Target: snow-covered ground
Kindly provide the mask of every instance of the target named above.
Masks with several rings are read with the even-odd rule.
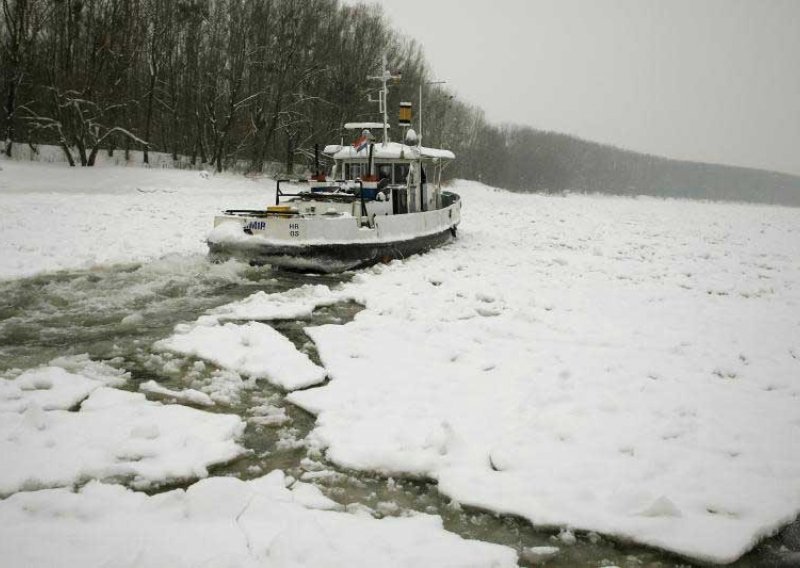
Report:
[[[367,306],[350,324],[307,328],[319,352],[329,384],[291,393],[288,399],[318,415],[309,444],[325,450],[327,459],[349,468],[428,477],[436,480],[442,492],[462,503],[522,516],[538,524],[601,532],[713,562],[730,562],[800,513],[800,209],[748,205],[588,196],[552,197],[514,194],[460,181],[452,188],[465,198],[459,241],[422,256],[363,271],[335,291],[320,285],[277,295],[258,294],[181,327],[159,347],[196,355],[251,376],[264,376],[287,389],[308,386],[323,376],[311,373],[296,383],[265,352],[274,349],[279,360],[285,346],[264,325],[235,320],[307,317],[313,307],[351,298]],[[201,177],[198,173],[124,169],[80,170],[3,162],[0,177],[0,277],[14,277],[57,268],[153,258],[167,252],[200,253],[214,209],[263,206],[272,196],[271,186],[234,177]],[[41,519],[26,510],[25,498],[76,508],[105,486],[91,485],[72,497],[63,490],[14,497],[0,503],[0,517],[22,515],[30,527],[53,522],[58,513],[43,506]],[[120,502],[144,498],[115,487]],[[213,520],[229,527],[241,510]],[[501,547],[491,561],[508,562]],[[246,494],[254,488],[241,484],[232,492]],[[13,534],[0,529],[0,546]],[[107,511],[92,518],[101,525]]]
[[[263,178],[249,178],[239,175],[214,175],[206,172],[122,167],[70,168],[60,164],[42,164],[31,162],[2,161],[0,175],[0,278],[27,276],[40,272],[69,268],[84,268],[116,262],[148,260],[172,253],[206,253],[205,235],[209,232],[214,214],[226,208],[259,208],[274,200],[274,182]]]

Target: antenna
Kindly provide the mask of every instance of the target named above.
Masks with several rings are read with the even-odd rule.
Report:
[[[401,79],[401,74],[392,75],[388,68],[387,58],[385,53],[382,58],[382,68],[381,75],[368,77],[369,79],[382,81],[382,86],[379,92],[379,96],[377,100],[368,97],[368,102],[377,102],[379,105],[379,111],[383,116],[383,145],[387,145],[388,139],[388,81],[392,79],[397,80]]]

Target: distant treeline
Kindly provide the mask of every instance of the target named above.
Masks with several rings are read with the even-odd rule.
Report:
[[[610,193],[620,195],[647,195],[667,197],[771,203],[800,206],[800,177],[756,169],[674,160],[624,150],[557,133],[540,131],[529,127],[515,126],[496,127],[488,125],[503,151],[494,153],[493,167],[487,166],[485,179],[488,183],[519,191],[558,192],[564,191]],[[480,173],[475,171],[472,177],[479,179]]]
[[[337,0],[2,0],[3,114],[0,121],[8,155],[16,142],[59,144],[70,163],[92,166],[99,150],[143,149],[146,162],[150,150],[190,156],[193,163],[213,164],[219,171],[246,160],[250,170],[260,171],[266,161],[280,159],[291,170],[297,160],[305,167],[313,142],[338,142],[343,122],[375,117],[375,105],[368,104],[368,76],[377,74],[384,53],[393,68],[403,72],[403,80],[393,91],[393,104],[415,93],[425,73],[425,62],[419,46],[393,32],[377,6],[345,6]]]
[[[379,71],[383,54],[403,79],[391,86],[389,103],[393,119],[400,101],[411,101],[418,108],[420,85],[424,101],[424,145],[451,147],[458,157],[446,174],[522,191],[576,191],[758,201],[800,205],[800,178],[755,170],[673,161],[626,151],[528,127],[490,124],[481,110],[460,100],[440,85],[428,84],[432,77],[419,44],[393,31],[378,5],[345,5],[337,0],[4,0],[0,32],[2,64],[2,108],[0,127],[5,153],[12,156],[14,144],[57,144],[72,165],[94,165],[98,152],[143,151],[144,162],[154,150],[188,158],[191,164],[262,171],[267,162],[282,162],[286,171],[311,169],[314,143],[350,142],[342,127],[346,121],[377,119],[377,106],[367,101],[378,85],[365,79]]]

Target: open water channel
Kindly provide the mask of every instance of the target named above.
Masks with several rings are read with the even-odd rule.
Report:
[[[175,256],[144,264],[117,265],[94,270],[51,273],[30,278],[0,281],[0,375],[12,368],[26,369],[43,364],[59,356],[84,354],[130,372],[129,388],[136,391],[141,382],[152,380],[177,391],[216,372],[212,365],[183,357],[172,357],[153,350],[153,343],[170,335],[175,324],[193,321],[208,309],[244,298],[257,291],[280,292],[308,283],[332,285],[347,280],[349,276],[311,276],[245,266],[237,263],[211,264],[202,256]],[[242,443],[253,452],[236,462],[214,469],[211,475],[232,475],[245,479],[260,476],[274,469],[283,469],[288,475],[315,483],[331,498],[352,509],[367,510],[376,517],[419,511],[441,515],[447,529],[465,537],[506,544],[520,551],[525,547],[556,546],[560,552],[546,560],[520,560],[520,565],[653,567],[690,566],[685,560],[658,551],[613,541],[595,534],[560,534],[556,530],[534,527],[522,519],[463,508],[438,493],[435,483],[418,480],[393,479],[338,468],[302,442],[314,425],[314,417],[284,401],[284,392],[260,381],[232,398],[229,404],[217,404],[210,412],[236,413],[249,421]],[[800,523],[796,522],[733,565],[740,568],[758,566],[777,567],[800,566]],[[302,329],[307,326],[350,321],[361,308],[351,302],[315,310],[311,320],[270,322],[319,364],[316,350]],[[259,410],[265,407],[282,409],[285,416],[277,420],[259,420]]]

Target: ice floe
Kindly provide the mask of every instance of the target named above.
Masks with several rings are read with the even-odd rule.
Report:
[[[168,405],[147,401],[144,395],[108,387],[125,380],[119,371],[110,369],[102,375],[103,365],[79,359],[55,360],[68,367],[85,369],[85,374],[76,374],[58,366],[48,366],[26,371],[13,378],[0,378],[0,453],[3,457],[3,466],[0,470],[0,495],[8,495],[18,491],[79,484],[94,479],[126,481],[139,488],[205,477],[209,466],[230,461],[246,452],[236,441],[243,433],[245,424],[238,416],[207,413],[177,405]]]
[[[136,568],[216,566],[242,568],[259,566],[288,567],[346,566],[351,567],[516,567],[515,550],[495,544],[466,540],[443,529],[441,518],[425,515],[380,520],[336,511],[340,506],[323,496],[315,487],[297,481],[289,490],[283,473],[277,470],[264,477],[246,482],[231,478],[211,478],[197,482],[187,489],[150,496],[115,485],[91,482],[75,493],[63,488],[16,494],[0,502],[0,555],[6,568],[64,567],[87,568],[115,565]]]
[[[289,394],[289,400],[318,415],[311,442],[325,448],[327,457],[344,467],[434,478],[442,492],[464,504],[522,516],[541,526],[570,527],[630,539],[705,561],[731,562],[800,513],[800,364],[796,354],[800,340],[800,210],[780,207],[578,196],[563,198],[512,194],[461,181],[456,188],[465,198],[464,219],[457,243],[422,256],[360,272],[343,290],[367,305],[350,324],[307,329],[332,380],[326,386]]]
[[[288,390],[298,389],[323,382],[326,376],[325,370],[313,363],[307,355],[297,350],[290,340],[268,325],[258,322],[250,322],[243,324],[228,323],[217,325],[214,321],[195,324],[183,324],[177,327],[175,334],[155,344],[155,348],[198,357],[212,362],[220,366],[254,378],[262,378],[279,387]]]
[[[166,388],[153,380],[139,384],[140,391],[186,404],[198,406],[214,406],[214,400],[206,393],[193,389],[185,389],[178,391]]]
[[[315,308],[332,305],[352,298],[340,291],[332,290],[327,286],[306,284],[283,292],[269,293],[260,291],[239,302],[231,303],[209,311],[210,316],[221,321],[230,320],[253,320],[257,321],[268,320],[303,319],[310,318]]]
[[[324,387],[290,394],[291,401],[319,415],[311,440],[302,441],[291,427],[279,431],[282,446],[295,448],[306,443],[326,448],[327,458],[350,467],[432,477],[444,493],[463,503],[523,516],[538,524],[597,531],[713,562],[731,561],[800,512],[800,228],[800,210],[784,207],[574,195],[567,197],[513,194],[461,181],[452,188],[465,198],[458,242],[421,256],[360,272],[337,291],[313,287],[294,296],[255,296],[240,307],[228,306],[168,338],[163,345],[226,367],[201,388],[216,401],[234,401],[250,373],[290,389],[313,385],[328,375],[334,380]],[[265,185],[224,176],[208,180],[192,172],[84,168],[64,176],[66,168],[4,162],[4,186],[0,195],[0,277],[13,277],[47,270],[153,258],[169,253],[203,253],[210,212],[225,206],[234,192],[242,206],[263,206]],[[44,377],[21,372],[0,382],[1,492],[81,482],[93,476],[131,476],[142,481],[204,474],[203,460],[236,454],[235,435],[243,422],[205,423],[226,417],[146,401],[142,395],[115,391],[82,371],[58,365]],[[349,324],[308,329],[326,369],[314,368],[276,331],[261,323],[234,324],[222,320],[300,318],[334,297],[356,299],[368,307]],[[35,470],[39,478],[7,466],[25,447],[23,460],[43,455]],[[207,428],[223,438],[178,452],[174,448]],[[159,565],[181,565],[169,550],[156,554]],[[280,410],[267,410],[263,420],[282,422]],[[125,323],[140,326],[144,316],[136,312]]]

